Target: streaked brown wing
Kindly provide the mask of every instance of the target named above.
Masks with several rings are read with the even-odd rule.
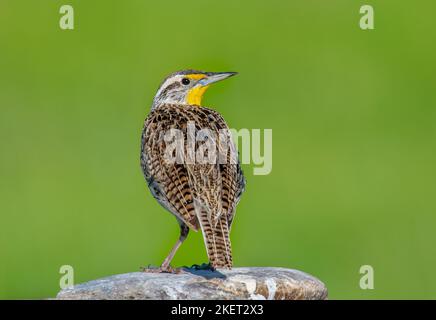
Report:
[[[166,144],[163,138],[164,134],[171,128],[181,130],[186,138],[187,123],[192,120],[198,129],[208,128],[213,132],[217,132],[221,129],[229,129],[220,114],[208,108],[192,106],[162,105],[151,112],[145,122],[142,138],[141,163],[142,168],[152,194],[160,204],[196,231],[199,227],[194,206],[194,197],[198,200],[202,198],[207,206],[213,206],[212,211],[220,210],[227,214],[230,227],[234,214],[236,205],[244,189],[245,181],[239,164],[203,165],[169,164],[164,159]],[[209,191],[208,195],[198,188],[198,183],[193,183],[192,180],[200,181],[206,174],[211,176],[212,185],[204,187]],[[213,181],[219,182],[219,186]],[[214,212],[220,215],[221,212]]]
[[[189,184],[186,168],[184,164],[170,164],[165,161],[164,157],[166,146],[164,139],[164,135],[168,130],[172,128],[181,130],[184,122],[186,122],[186,117],[174,108],[158,108],[150,113],[145,122],[142,138],[141,163],[142,168],[152,194],[164,208],[168,210],[194,230],[198,230],[199,226],[195,214],[192,193]]]
[[[236,162],[231,159],[232,154],[228,152],[226,163],[220,165],[220,169],[222,178],[222,204],[224,212],[226,212],[228,216],[228,220],[229,230],[231,227],[235,213],[236,207],[240,200],[240,198],[245,189],[246,181],[240,164],[239,157]],[[222,116],[217,112],[210,109],[206,109],[210,112],[213,113],[216,120],[216,126],[218,130],[223,129],[228,130],[228,126]],[[233,143],[232,138],[229,131],[229,135],[227,138],[230,143],[230,149],[237,157],[237,152]]]

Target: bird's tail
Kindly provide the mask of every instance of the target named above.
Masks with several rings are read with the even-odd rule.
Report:
[[[232,255],[227,216],[226,214],[221,214],[217,219],[216,223],[211,222],[206,212],[202,212],[198,217],[202,231],[209,261],[213,268],[223,268],[232,269]]]

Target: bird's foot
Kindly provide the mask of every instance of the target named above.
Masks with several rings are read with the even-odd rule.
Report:
[[[142,267],[140,268],[142,272],[151,273],[170,273],[175,274],[184,273],[184,272],[183,268],[174,268],[170,266],[162,266],[158,267],[150,265],[146,266],[148,267]]]

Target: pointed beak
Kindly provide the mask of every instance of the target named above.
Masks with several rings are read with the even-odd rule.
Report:
[[[237,72],[209,72],[211,73],[207,73],[207,77],[199,81],[199,84],[203,86],[207,86],[211,84],[228,78],[233,76],[237,74]]]

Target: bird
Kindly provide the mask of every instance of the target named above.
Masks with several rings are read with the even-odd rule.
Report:
[[[190,69],[174,72],[165,78],[156,93],[149,113],[144,122],[141,139],[140,164],[146,181],[152,195],[162,207],[174,215],[180,227],[179,238],[159,268],[157,272],[175,272],[170,263],[180,246],[187,237],[190,230],[197,231],[201,230],[209,262],[206,266],[212,270],[219,268],[231,269],[233,265],[230,232],[237,206],[244,191],[246,182],[241,166],[235,144],[232,140],[228,125],[221,114],[214,110],[202,105],[202,97],[210,85],[236,75],[236,72],[208,72]],[[189,139],[189,124],[199,130],[207,129],[211,134],[205,139],[216,143],[220,152],[227,148],[232,152],[224,153],[224,161],[218,161],[218,157],[208,163],[196,161],[169,162],[165,153],[169,145],[164,135],[172,130],[178,130],[183,134],[183,138]],[[229,145],[223,144],[215,137],[223,131]],[[184,154],[191,152],[188,144],[183,140],[181,147]],[[199,142],[195,142],[194,146],[199,148]]]

